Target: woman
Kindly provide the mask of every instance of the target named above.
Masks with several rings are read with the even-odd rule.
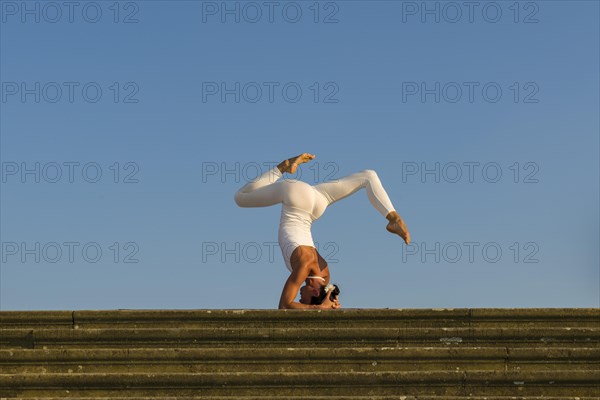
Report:
[[[313,186],[301,181],[284,179],[280,179],[284,173],[294,174],[298,166],[315,158],[312,154],[304,153],[298,156],[288,159],[263,174],[255,181],[249,182],[236,192],[235,201],[239,207],[264,207],[282,203],[282,209],[278,237],[279,244],[286,266],[291,273],[284,286],[279,305],[279,309],[314,308],[340,308],[339,301],[331,301],[327,298],[320,304],[311,304],[311,298],[319,295],[320,287],[329,283],[330,277],[327,262],[323,259],[315,248],[311,233],[312,223],[322,215],[328,206],[354,193],[364,187],[371,203],[388,221],[386,228],[389,232],[397,234],[403,238],[406,244],[410,244],[410,236],[404,222],[395,210],[376,173],[372,170],[366,170],[344,177],[332,182],[321,183]],[[300,302],[293,301],[300,290]],[[300,288],[304,281],[306,286]]]

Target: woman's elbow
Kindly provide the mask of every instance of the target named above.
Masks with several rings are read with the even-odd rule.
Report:
[[[280,300],[278,308],[281,309],[289,309],[293,308],[291,303],[288,302],[283,300]]]

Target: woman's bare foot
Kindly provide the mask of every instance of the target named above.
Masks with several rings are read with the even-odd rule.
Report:
[[[410,235],[404,222],[396,211],[392,211],[385,217],[390,221],[386,227],[389,232],[397,234],[403,238],[406,244],[410,244]]]
[[[303,153],[295,157],[293,157],[282,162],[277,166],[282,173],[286,172],[292,174],[296,172],[298,165],[305,163],[315,158],[315,155],[307,153]]]

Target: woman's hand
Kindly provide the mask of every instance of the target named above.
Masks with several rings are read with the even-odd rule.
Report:
[[[329,296],[326,296],[320,306],[321,309],[336,309],[341,308],[341,304],[339,303],[339,299],[336,297],[334,301],[330,301]]]

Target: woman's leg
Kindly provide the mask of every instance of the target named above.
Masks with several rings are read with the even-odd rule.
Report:
[[[236,192],[234,199],[237,205],[241,207],[264,207],[273,205],[284,201],[284,193],[288,190],[286,186],[282,185],[283,181],[278,182],[284,172],[295,173],[298,165],[307,162],[315,157],[307,152],[300,155],[283,161],[279,165],[264,173],[255,181],[249,182]]]
[[[284,191],[281,183],[284,181],[277,181],[282,177],[282,173],[277,166],[263,173],[257,180],[247,183],[237,191],[234,198],[237,205],[241,207],[264,207],[273,205],[282,202]]]
[[[341,178],[334,182],[326,182],[314,186],[314,188],[324,195],[330,205],[354,193],[360,189],[365,188],[370,202],[389,222],[386,228],[389,232],[397,234],[402,237],[408,245],[410,242],[410,236],[404,222],[393,206],[375,171],[371,170],[363,170],[363,171]]]
[[[347,176],[341,178],[336,181],[317,184],[313,187],[324,194],[328,201],[328,206],[356,192],[362,188],[366,189],[369,200],[374,207],[385,217],[391,212],[395,210],[389,197],[383,187],[375,171],[371,170],[366,170]]]

